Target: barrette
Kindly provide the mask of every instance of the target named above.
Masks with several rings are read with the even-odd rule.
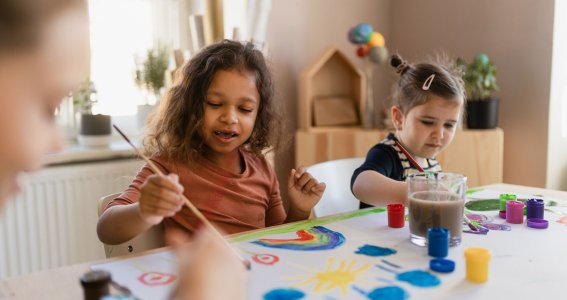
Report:
[[[422,87],[422,89],[426,91],[429,90],[430,87],[435,77],[435,74],[433,74],[429,76],[424,82],[424,83]]]

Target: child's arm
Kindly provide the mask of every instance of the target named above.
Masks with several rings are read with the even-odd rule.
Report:
[[[367,170],[359,174],[356,178],[353,185],[353,193],[359,200],[365,203],[380,207],[384,207],[388,204],[395,203],[400,203],[407,206],[407,184],[404,182],[394,180],[372,170]]]
[[[178,182],[178,176],[170,173],[167,177],[156,175],[149,176],[140,188],[141,194],[139,201],[135,203],[126,205],[118,205],[108,208],[101,216],[97,225],[97,233],[99,238],[103,243],[112,245],[122,243],[128,241],[152,226],[161,222],[164,217],[170,217],[174,215],[182,208],[183,202],[181,195],[183,188]]]
[[[288,179],[288,194],[290,201],[290,208],[285,222],[292,222],[307,219],[310,215],[312,209],[320,200],[324,192],[326,187],[325,183],[319,183],[310,173],[306,172],[306,168],[301,166],[297,170],[293,169],[290,172]]]

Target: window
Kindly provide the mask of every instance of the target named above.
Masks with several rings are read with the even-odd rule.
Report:
[[[134,80],[135,63],[136,57],[143,57],[148,49],[153,47],[154,36],[153,32],[152,7],[152,0],[122,0],[118,1],[106,0],[89,0],[91,51],[91,79],[95,84],[99,101],[93,109],[93,113],[103,113],[113,115],[134,115],[136,111],[136,106],[143,101],[143,96],[137,87]]]

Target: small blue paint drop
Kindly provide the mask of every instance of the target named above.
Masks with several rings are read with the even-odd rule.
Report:
[[[263,299],[266,300],[295,300],[304,298],[305,294],[301,291],[296,289],[274,289],[265,294],[264,293]]]
[[[370,300],[403,300],[409,298],[409,296],[407,292],[401,288],[396,286],[388,286],[386,287],[376,288],[371,292],[366,295]]]
[[[361,254],[369,256],[377,257],[378,256],[386,256],[391,255],[397,253],[397,251],[393,249],[380,247],[366,244],[362,246],[354,253],[359,254]]]
[[[420,270],[416,270],[412,271],[409,271],[401,273],[396,276],[396,280],[403,281],[410,283],[412,285],[420,287],[433,287],[439,285],[441,282],[438,277],[428,272]]]

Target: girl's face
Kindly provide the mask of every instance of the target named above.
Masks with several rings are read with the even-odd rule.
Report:
[[[86,76],[88,67],[88,42],[84,39],[88,37],[86,15],[80,13],[73,8],[61,12],[52,18],[43,28],[41,44],[35,49],[25,50],[18,53],[0,53],[0,210],[5,199],[18,190],[17,179],[19,173],[34,170],[40,167],[47,153],[54,152],[60,149],[62,144],[61,136],[55,122],[55,110],[66,95]]]
[[[260,97],[256,85],[256,75],[250,71],[230,70],[220,70],[216,72],[207,92],[205,102],[204,117],[202,129],[202,134],[205,144],[210,148],[211,152],[208,158],[214,161],[223,156],[238,154],[237,149],[248,140],[252,133],[255,123],[260,103]]]
[[[392,107],[392,115],[394,124],[397,129],[396,136],[409,152],[415,156],[421,158],[430,158],[434,157],[452,141],[461,114],[462,102],[452,101],[433,95],[431,95],[426,103],[412,108],[404,115],[398,107]]]

